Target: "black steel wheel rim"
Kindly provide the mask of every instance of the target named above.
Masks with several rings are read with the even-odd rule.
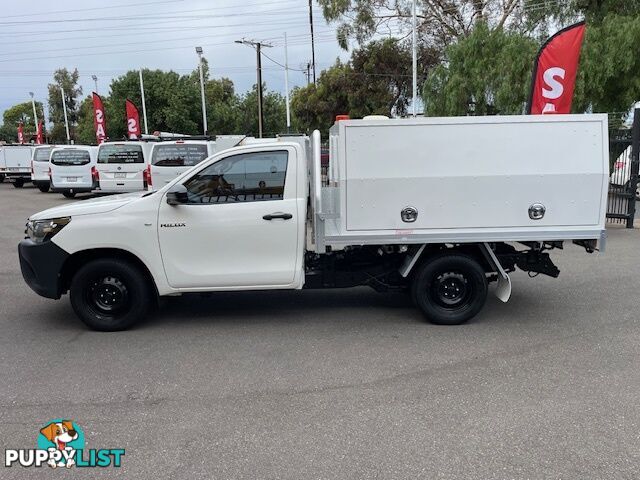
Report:
[[[439,272],[435,275],[428,292],[432,300],[439,306],[445,309],[455,310],[468,305],[473,296],[473,284],[465,273],[458,271],[446,271],[444,272]]]
[[[101,314],[110,315],[115,315],[127,310],[130,305],[130,297],[128,289],[125,283],[119,277],[112,275],[105,275],[97,277],[90,282],[87,292],[86,299],[92,309]]]

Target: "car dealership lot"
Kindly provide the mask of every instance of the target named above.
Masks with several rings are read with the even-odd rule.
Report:
[[[442,328],[426,323],[404,294],[382,295],[366,289],[331,291],[225,293],[203,297],[193,296],[164,300],[159,314],[130,331],[108,334],[89,331],[73,314],[67,296],[57,302],[36,296],[21,279],[16,249],[29,214],[70,200],[29,187],[18,189],[0,183],[2,222],[0,231],[0,438],[5,449],[34,448],[39,426],[54,418],[70,418],[84,428],[89,448],[125,448],[122,468],[91,471],[91,477],[170,478],[636,478],[640,473],[640,412],[636,406],[640,390],[640,275],[640,230],[610,229],[607,255],[590,257],[572,244],[552,256],[562,272],[559,279],[513,274],[514,295],[507,305],[490,296],[486,309],[469,325]],[[39,469],[15,467],[1,470],[0,478],[43,478]]]

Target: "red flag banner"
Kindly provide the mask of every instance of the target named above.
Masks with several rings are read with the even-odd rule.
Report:
[[[561,30],[547,40],[538,53],[534,67],[531,91],[528,106],[528,114],[570,114],[581,48],[583,41],[586,22],[582,21]]]
[[[92,95],[93,99],[94,115],[94,124],[96,135],[97,143],[99,144],[103,143],[106,139],[106,119],[105,115],[103,102],[101,98],[97,93],[93,92]]]
[[[18,133],[17,131],[18,137],[18,142],[21,144],[25,143],[24,142],[24,135],[23,124],[21,121],[18,125]]]
[[[126,102],[127,127],[128,137],[132,139],[140,138],[141,132],[139,120],[139,115],[138,111],[136,107],[131,101],[127,99]]]
[[[43,126],[43,121],[39,121],[37,127],[37,144],[42,144],[44,143]]]

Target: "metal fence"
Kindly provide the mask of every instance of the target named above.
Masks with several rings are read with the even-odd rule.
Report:
[[[636,211],[636,202],[639,194],[638,181],[640,150],[640,109],[635,109],[634,114],[634,121],[631,129],[618,129],[610,131],[609,149],[610,153],[610,181],[608,197],[607,218],[609,222],[625,224],[627,228],[633,228],[634,219]]]

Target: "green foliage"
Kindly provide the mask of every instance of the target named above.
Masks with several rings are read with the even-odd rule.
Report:
[[[411,52],[408,45],[395,39],[385,39],[371,42],[361,48],[354,51],[349,62],[343,63],[339,60],[331,67],[320,74],[317,84],[295,89],[292,94],[292,108],[296,129],[303,131],[318,129],[325,133],[333,123],[335,115],[348,113],[356,119],[371,114],[394,115],[405,115],[410,104],[412,95],[412,68]],[[427,70],[438,62],[438,55],[433,50],[422,48],[419,53],[420,66],[418,82],[420,88]]]
[[[66,133],[64,123],[64,114],[60,86],[64,89],[66,107],[71,136],[73,137],[75,127],[78,120],[79,106],[79,99],[82,94],[82,88],[78,86],[78,82],[79,74],[77,68],[70,72],[65,68],[55,70],[53,77],[53,83],[48,85],[49,120],[54,124],[51,133],[51,140],[56,143],[66,143]]]
[[[0,141],[9,142],[17,142],[17,125],[5,123],[0,127]]]
[[[640,57],[636,53],[640,44],[640,15],[622,16],[615,14],[609,14],[598,23],[588,24],[579,68],[573,107],[574,111],[579,112],[590,110],[598,112],[628,112],[633,104],[640,99]],[[618,117],[626,114],[619,113]]]
[[[465,115],[474,109],[476,115],[485,115],[490,113],[513,114],[522,113],[528,94],[533,63],[538,46],[534,40],[521,34],[507,32],[502,29],[491,30],[485,25],[479,24],[471,34],[445,49],[446,62],[435,68],[427,80],[423,92],[426,114],[433,116]]]

